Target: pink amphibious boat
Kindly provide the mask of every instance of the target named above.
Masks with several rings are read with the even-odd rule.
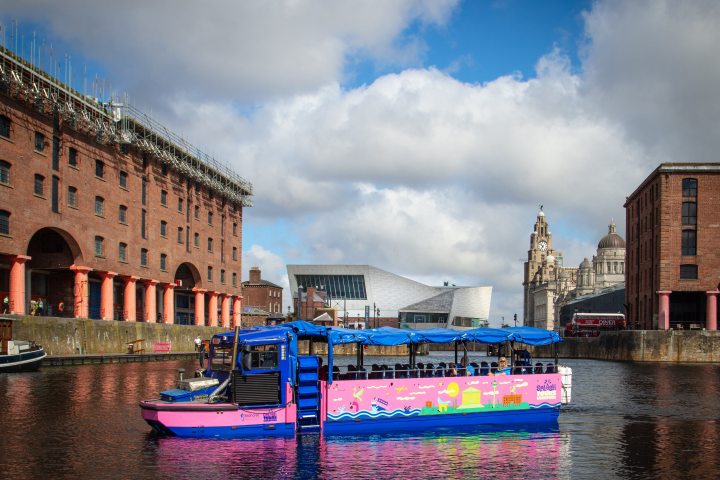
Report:
[[[570,400],[571,370],[553,363],[534,363],[523,345],[544,345],[562,341],[557,333],[528,327],[498,329],[484,328],[462,331],[447,329],[408,330],[385,327],[365,330],[318,326],[303,320],[279,325],[227,332],[213,336],[207,366],[197,377],[177,380],[177,388],[161,392],[160,399],[140,401],[143,418],[160,434],[193,437],[240,437],[294,435],[298,433],[316,432],[344,434],[482,425],[508,426],[540,422],[556,422],[562,404]],[[364,345],[409,345],[409,358],[406,364],[364,366]],[[511,359],[510,368],[501,372],[493,361],[469,362],[466,344],[471,342],[504,346]],[[450,343],[455,345],[455,362],[434,365],[417,361],[416,346],[423,343]],[[344,373],[334,364],[333,346],[351,343],[357,344],[357,365],[349,365]],[[327,365],[322,365],[321,356],[299,354],[298,341],[328,343]],[[459,350],[463,359],[458,362]]]

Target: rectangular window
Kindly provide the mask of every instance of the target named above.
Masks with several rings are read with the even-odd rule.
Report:
[[[685,265],[680,265],[680,279],[698,279],[698,265],[691,265],[687,264]]]
[[[77,167],[78,161],[77,162],[78,153],[76,149],[71,147],[69,149],[68,161],[68,165],[73,167]]]
[[[220,280],[223,285],[225,282],[225,270],[223,269],[221,269]]]
[[[692,256],[696,255],[696,231],[694,230],[686,229],[682,231],[682,252],[681,252],[683,256]]]
[[[127,224],[127,207],[123,205],[119,205],[119,222],[123,224]]]
[[[147,206],[147,187],[148,181],[146,177],[142,177],[141,192],[141,202],[143,206]]]
[[[207,271],[207,280],[211,282],[212,280],[213,274],[213,270],[212,266],[208,266]]]
[[[160,268],[162,271],[166,271],[167,257],[167,255],[165,254],[161,254],[160,257]]]
[[[213,250],[213,240],[212,238],[208,238],[207,245],[208,252],[212,252]]]
[[[147,221],[146,223],[147,211],[144,209],[142,209],[141,214],[141,236],[143,239],[147,239]]]
[[[68,189],[68,206],[73,208],[77,208],[77,190],[74,186],[69,186]]]
[[[199,248],[199,233],[194,233],[194,246]]]
[[[127,172],[121,171],[119,173],[119,184],[121,188],[127,189],[128,176]]]
[[[212,212],[208,212],[208,225],[212,225],[213,223],[213,214]]]
[[[181,212],[183,211],[184,203],[183,198],[178,198],[178,211]]]
[[[7,162],[0,160],[0,183],[7,185],[10,185],[10,171],[11,165]]]
[[[44,150],[45,146],[45,137],[42,133],[38,132],[35,132],[35,149],[37,152],[41,152]]]
[[[104,163],[100,160],[96,160],[95,163],[95,176],[99,178],[104,178]]]
[[[232,260],[237,260],[237,247],[233,247],[232,252]]]
[[[200,207],[196,205],[194,208],[194,217],[197,219],[199,219],[199,215]]]
[[[142,250],[141,248],[140,262],[141,266],[147,266],[148,264],[148,250],[144,248]]]
[[[177,234],[177,242],[181,244],[183,243],[183,229],[182,227],[178,227]]]
[[[100,216],[104,216],[104,199],[101,197],[97,196],[96,198],[95,196],[95,215]]]
[[[95,236],[95,256],[100,257],[102,257],[104,253],[103,250],[103,237],[99,236]]]
[[[10,213],[6,211],[0,209],[0,234],[6,235],[10,235]]]
[[[59,213],[59,177],[52,175],[51,194],[51,208],[54,213]]]
[[[682,225],[697,225],[697,202],[683,202],[682,207]]]
[[[161,221],[160,226],[160,234],[162,237],[166,237],[167,235],[167,222],[163,221]]]
[[[232,273],[232,286],[235,287],[237,286],[237,275],[236,273]]]
[[[11,122],[10,118],[4,115],[0,115],[0,136],[10,139],[11,127]]]
[[[236,236],[237,236],[237,228],[238,226],[236,222],[233,222],[232,231],[233,235]]]
[[[682,183],[683,197],[697,197],[697,179],[691,178],[683,178]]]
[[[167,206],[167,193],[165,190],[161,190],[160,201],[161,205],[163,206]]]
[[[34,178],[34,194],[39,196],[43,196],[44,192],[44,178],[42,175],[36,174]]]
[[[53,135],[52,154],[52,169],[57,171],[59,168],[60,142],[60,139]]]
[[[120,262],[127,262],[127,244],[120,241],[119,246],[118,253],[118,257]]]

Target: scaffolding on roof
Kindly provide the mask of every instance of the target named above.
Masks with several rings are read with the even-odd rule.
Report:
[[[32,105],[35,110],[49,116],[59,115],[67,127],[95,138],[96,142],[104,144],[132,145],[156,158],[188,179],[200,184],[232,202],[245,207],[252,206],[252,185],[229,168],[203,152],[147,115],[125,102],[113,101],[103,103],[92,97],[85,96],[19,57],[4,47],[0,47],[0,92]]]

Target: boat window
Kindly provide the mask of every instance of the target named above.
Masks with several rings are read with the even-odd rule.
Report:
[[[256,345],[247,347],[243,352],[243,367],[246,369],[273,369],[278,367],[278,347],[275,343],[271,345]]]
[[[232,359],[232,347],[214,347],[211,362],[211,369],[215,371],[229,371],[231,367]]]

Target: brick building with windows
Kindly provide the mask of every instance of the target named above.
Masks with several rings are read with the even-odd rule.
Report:
[[[102,103],[85,96],[0,47],[0,252],[0,299],[8,298],[6,310],[18,314],[28,314],[42,300],[42,314],[114,320],[231,326],[239,322],[241,307],[241,256],[243,207],[249,206],[252,189],[250,184],[131,106],[112,102]]]
[[[249,271],[249,280],[242,283],[244,301],[244,305],[265,311],[269,313],[282,313],[282,287],[261,278],[261,271],[259,267],[251,267]]]
[[[716,331],[718,319],[717,301],[720,278],[720,163],[668,163],[659,165],[627,199],[625,204],[627,228],[626,273],[626,305],[629,326],[640,329],[703,328]]]

